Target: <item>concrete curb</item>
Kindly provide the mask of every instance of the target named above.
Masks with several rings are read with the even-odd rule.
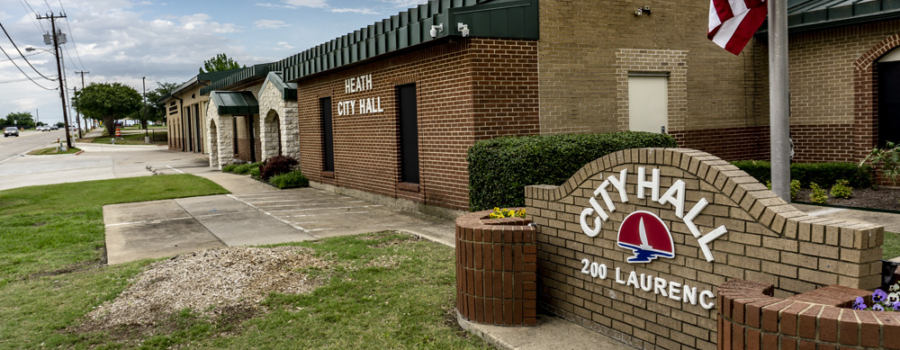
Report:
[[[492,332],[487,332],[481,329],[475,324],[467,320],[460,314],[458,310],[455,310],[456,312],[458,324],[466,331],[481,338],[491,345],[504,350],[515,350],[514,346],[497,337]]]

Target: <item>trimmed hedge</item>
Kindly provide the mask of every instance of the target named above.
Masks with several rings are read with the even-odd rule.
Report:
[[[800,180],[802,188],[809,188],[809,184],[815,182],[823,188],[828,188],[835,184],[837,180],[843,179],[848,180],[852,188],[871,188],[874,182],[874,174],[871,166],[865,165],[861,167],[853,163],[792,163],[791,168],[791,180]],[[754,161],[735,161],[731,163],[763,183],[771,180],[770,161]]]
[[[280,189],[290,188],[307,187],[309,186],[309,180],[304,176],[300,170],[295,170],[293,171],[272,176],[269,180],[269,183],[276,187]]]
[[[469,206],[472,211],[491,209],[495,207],[524,207],[524,186],[529,185],[547,184],[560,185],[586,164],[608,154],[621,150],[633,148],[664,147],[677,147],[674,137],[664,134],[641,132],[617,132],[602,134],[570,134],[515,137],[504,137],[480,141],[470,148],[467,155],[469,178]]]

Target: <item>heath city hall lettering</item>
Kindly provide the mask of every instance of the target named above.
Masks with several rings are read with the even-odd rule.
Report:
[[[627,216],[620,226],[617,239],[617,246],[634,251],[634,256],[627,259],[628,263],[649,263],[658,258],[671,258],[675,256],[673,239],[667,225],[656,215],[646,211],[635,211]],[[686,185],[684,181],[678,179],[664,194],[660,195],[660,168],[651,169],[650,180],[647,180],[645,167],[638,167],[637,182],[637,198],[644,199],[650,189],[650,199],[663,205],[670,204],[674,207],[676,216],[681,219],[695,238],[707,261],[714,262],[714,257],[708,246],[711,242],[728,232],[725,226],[721,226],[704,235],[700,231],[694,223],[694,219],[701,214],[709,203],[706,198],[702,198],[685,214]],[[708,310],[714,307],[715,294],[709,290],[698,291],[695,287],[632,271],[624,278],[620,268],[615,268],[615,283],[633,287],[637,291],[650,292],[682,302],[700,306]],[[626,188],[628,169],[623,169],[618,176],[611,175],[595,190],[589,200],[590,206],[581,212],[580,221],[582,230],[588,237],[596,237],[601,231],[601,221],[606,222],[609,218],[609,214],[615,212],[617,208],[610,193],[611,188],[618,192],[620,203],[629,203],[628,194]],[[581,273],[589,275],[595,278],[606,279],[608,275],[607,266],[583,259]],[[595,214],[592,228],[588,219]],[[603,200],[605,207],[597,200],[598,196]]]
[[[337,103],[337,111],[339,116],[359,114],[360,115],[380,113],[385,112],[381,105],[380,97],[364,98],[356,100],[346,100]],[[344,83],[345,87],[345,93],[350,94],[373,90],[372,76],[369,74],[351,78],[345,79]]]

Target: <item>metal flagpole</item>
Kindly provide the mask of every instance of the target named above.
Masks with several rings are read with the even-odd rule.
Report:
[[[770,127],[771,149],[771,168],[772,190],[782,199],[790,204],[790,154],[789,87],[788,52],[787,0],[768,0],[768,30],[770,97]]]

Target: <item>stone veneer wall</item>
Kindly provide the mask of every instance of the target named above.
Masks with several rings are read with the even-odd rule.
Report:
[[[210,167],[214,167],[221,169],[223,166],[232,164],[234,160],[233,143],[233,133],[232,116],[219,116],[216,106],[210,98],[210,103],[208,103],[207,108],[206,128],[207,132],[207,149],[209,152]]]
[[[878,287],[883,228],[875,225],[808,216],[783,201],[756,180],[727,162],[703,152],[687,149],[631,149],[607,155],[586,165],[561,186],[526,186],[526,204],[530,219],[539,226],[538,246],[540,305],[547,311],[640,348],[685,349],[716,349],[717,312],[614,282],[614,278],[598,279],[581,273],[583,259],[607,265],[611,276],[616,268],[657,277],[673,282],[715,292],[718,286],[732,279],[742,279],[774,285],[774,297],[785,297],[833,284],[864,289]],[[661,217],[671,231],[675,246],[675,258],[659,259],[647,264],[627,264],[626,259],[633,252],[617,246],[617,232],[625,216],[640,209]],[[728,232],[709,244],[715,260],[708,263],[696,239],[669,204],[662,205],[648,198],[638,199],[636,194],[638,167],[660,168],[661,195],[680,178],[686,184],[686,212],[704,197],[710,204],[693,221],[704,235],[723,225]],[[603,225],[601,233],[593,239],[582,232],[579,216],[585,208],[592,208],[588,200],[604,180],[624,169],[628,170],[627,183],[628,203],[621,203],[617,191],[609,189],[617,209]]]
[[[287,101],[282,98],[282,93],[273,84],[269,84],[261,90],[258,100],[260,108],[261,134],[260,138],[262,147],[262,159],[265,160],[272,156],[277,155],[278,147],[276,143],[278,139],[277,133],[281,133],[281,146],[282,154],[299,160],[300,155],[299,148],[299,130],[297,108],[297,100]],[[280,128],[274,127],[270,115],[271,112],[277,113]]]

